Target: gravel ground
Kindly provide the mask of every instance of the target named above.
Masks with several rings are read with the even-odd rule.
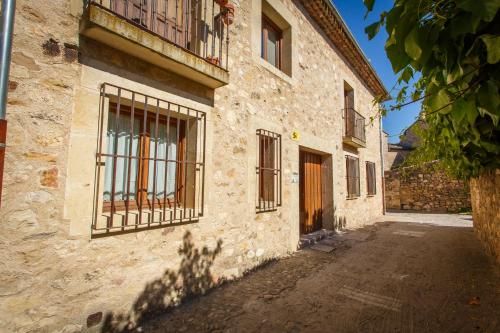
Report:
[[[139,329],[143,332],[500,332],[500,270],[485,255],[471,228],[472,220],[470,216],[454,215],[391,213],[375,225],[339,234],[325,241],[323,248],[334,248],[330,253],[307,248],[289,257],[269,264],[251,273],[241,280],[224,285],[204,296],[193,299],[174,309],[145,322]]]

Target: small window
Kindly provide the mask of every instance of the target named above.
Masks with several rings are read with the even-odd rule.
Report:
[[[257,198],[257,204],[256,206],[257,212],[263,212],[276,210],[277,207],[281,206],[281,135],[261,129],[257,130],[257,142],[258,148],[257,165],[256,169],[258,181]]]
[[[376,176],[375,163],[371,162],[366,162],[367,192],[368,195],[375,195],[376,193]]]
[[[347,186],[347,198],[356,198],[360,196],[360,178],[359,163],[359,159],[355,157],[350,156],[346,156]]]
[[[354,91],[352,87],[348,84],[345,81],[344,83],[344,108],[347,109],[354,109]]]
[[[278,69],[283,70],[282,62],[283,38],[283,33],[281,29],[276,25],[268,18],[264,15],[262,15],[262,36],[261,55],[263,59],[270,63]]]

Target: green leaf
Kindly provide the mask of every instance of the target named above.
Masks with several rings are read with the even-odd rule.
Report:
[[[421,91],[417,90],[415,90],[412,95],[413,102],[414,101],[415,101],[421,98]]]
[[[457,123],[460,123],[465,117],[468,112],[477,112],[473,109],[475,108],[475,104],[474,100],[470,100],[468,101],[462,98],[456,100],[453,104],[452,109],[450,114]]]
[[[368,36],[369,41],[370,40],[374,38],[379,31],[380,29],[381,22],[378,21],[370,25],[365,28],[365,32]]]
[[[471,109],[473,110],[469,110],[466,115],[468,121],[471,126],[474,126],[476,120],[478,115],[478,110],[476,109]]]
[[[494,36],[489,34],[485,34],[485,35],[480,36],[481,39],[486,46],[487,50],[487,59],[488,63],[493,64],[495,64],[500,61],[500,36]]]
[[[489,112],[494,113],[500,112],[499,107],[500,109],[500,97],[498,93],[498,88],[493,79],[489,79],[487,83],[482,85],[478,91],[477,94],[478,103],[489,111]]]
[[[407,66],[403,71],[399,77],[398,79],[398,83],[400,83],[403,81],[407,83],[410,81],[413,76],[413,71],[411,67]]]
[[[447,84],[451,84],[457,80],[461,78],[464,73],[463,69],[460,64],[461,63],[457,63],[457,65],[452,71],[448,72],[446,78],[446,82]]]
[[[363,0],[364,4],[368,11],[372,11],[374,6],[375,0]]]
[[[418,43],[418,28],[414,27],[406,37],[405,42],[404,41],[406,54],[408,54],[408,56],[414,60],[418,60],[422,54],[422,50]]]
[[[489,22],[493,20],[497,12],[500,7],[500,0],[459,0],[455,2],[457,3],[457,7],[474,14],[478,16],[485,21]]]
[[[499,121],[500,117],[500,97],[497,86],[494,80],[490,79],[487,83],[481,86],[476,95],[479,113],[483,117],[487,114],[492,119],[494,126],[498,126]]]
[[[391,62],[391,63],[394,73],[398,73],[400,71],[409,64],[410,60],[410,58],[403,52],[401,52],[400,48],[396,45],[391,45],[387,47],[386,48],[386,52]]]
[[[428,98],[427,103],[426,103],[430,110],[428,113],[433,112],[437,112],[439,109],[439,113],[445,114],[451,111],[451,107],[447,104],[450,104],[450,98],[448,95],[447,91],[445,89],[441,89],[437,94],[432,95]]]
[[[458,36],[470,33],[475,33],[478,27],[480,20],[480,18],[476,16],[471,16],[468,12],[463,12],[458,15],[455,19],[450,21],[451,37],[454,38]]]
[[[405,86],[399,92],[396,98],[396,100],[398,103],[402,103],[404,102],[406,98],[406,93],[408,88],[409,87]]]

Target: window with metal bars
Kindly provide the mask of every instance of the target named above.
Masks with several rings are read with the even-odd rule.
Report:
[[[281,161],[281,135],[262,129],[258,129],[256,133],[258,152],[256,169],[257,179],[257,189],[256,208],[257,212],[262,212],[273,211],[281,206],[281,187],[282,182]]]
[[[367,190],[367,194],[370,195],[375,195],[376,193],[376,174],[375,163],[371,162],[366,162],[366,170]]]
[[[346,168],[347,190],[347,198],[356,198],[360,196],[360,180],[359,159],[352,156],[346,156]]]
[[[92,228],[93,234],[104,234],[113,232],[130,231],[153,227],[167,226],[176,223],[195,222],[203,213],[203,196],[205,156],[205,113],[191,108],[109,84],[103,84],[101,89],[99,137],[97,151],[97,172],[95,214]]]

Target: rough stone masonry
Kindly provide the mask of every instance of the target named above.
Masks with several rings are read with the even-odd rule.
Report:
[[[470,211],[471,205],[469,188],[468,183],[451,177],[444,171],[437,168],[435,163],[429,163],[423,166],[406,167],[388,171],[385,171],[385,189],[386,205],[387,209],[396,209],[435,212],[449,212],[456,213],[462,211]]]

